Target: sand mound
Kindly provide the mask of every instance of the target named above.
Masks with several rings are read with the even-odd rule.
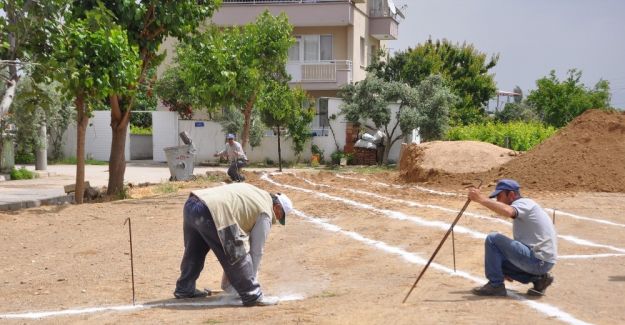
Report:
[[[475,141],[435,141],[419,144],[413,144],[404,146],[402,156],[400,163],[400,173],[403,179],[409,181],[421,181],[425,180],[429,177],[441,173],[457,173],[484,172],[501,165],[511,160],[516,153],[508,149],[502,148],[492,144]]]
[[[514,178],[526,186],[548,190],[570,190],[612,192],[625,192],[625,125],[625,114],[621,112],[612,112],[597,110],[588,110],[544,142],[525,154],[501,166],[496,176]]]
[[[400,173],[401,179],[408,182],[421,181],[443,184],[460,184],[478,177],[489,183],[500,178],[513,178],[519,181],[522,187],[537,190],[560,191],[625,192],[625,120],[625,113],[596,110],[588,110],[544,142],[533,149],[488,172],[479,172],[477,169],[468,173],[428,172],[424,164],[427,155],[422,148],[418,150],[407,150],[408,155],[400,161]],[[463,159],[458,157],[448,157],[452,159]]]

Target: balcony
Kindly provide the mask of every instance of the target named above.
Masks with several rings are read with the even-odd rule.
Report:
[[[212,18],[213,23],[223,26],[243,25],[254,21],[267,8],[274,16],[284,12],[288,15],[290,23],[297,27],[332,26],[344,26],[353,25],[354,10],[352,2],[348,0],[236,0],[224,0],[222,5]]]
[[[352,61],[346,60],[329,60],[325,61],[302,62],[292,61],[287,62],[286,69],[292,78],[290,83],[297,83],[301,85],[304,90],[324,90],[328,89],[335,90],[348,83],[352,83]]]

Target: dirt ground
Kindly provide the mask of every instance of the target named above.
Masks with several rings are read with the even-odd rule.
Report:
[[[538,324],[567,323],[624,324],[623,295],[625,287],[625,193],[525,191],[524,195],[534,198],[546,208],[555,208],[560,259],[553,271],[555,281],[544,297],[537,299],[524,295],[529,285],[508,282],[509,297],[485,298],[473,296],[470,289],[483,283],[483,237],[492,230],[511,235],[511,226],[478,205],[471,204],[457,226],[454,237],[457,273],[453,271],[452,242],[450,237],[405,304],[402,300],[467,198],[462,184],[437,186],[403,184],[396,172],[373,174],[317,172],[265,176],[248,173],[248,181],[269,191],[288,193],[298,210],[288,217],[286,226],[274,225],[267,241],[260,273],[260,281],[265,294],[285,299],[278,306],[249,308],[219,305],[220,296],[190,301],[171,299],[182,253],[182,206],[194,183],[171,194],[149,194],[148,190],[133,193],[142,198],[94,204],[39,207],[11,213],[0,213],[0,275],[0,323],[15,324],[29,323],[152,324],[170,323],[239,324],[433,324],[449,323],[470,324]],[[70,310],[119,306],[128,310],[108,310],[33,319],[6,317],[33,312]],[[222,270],[211,253],[197,287],[218,288]],[[126,218],[131,218],[132,224],[136,301],[147,308],[132,309],[131,273]]]

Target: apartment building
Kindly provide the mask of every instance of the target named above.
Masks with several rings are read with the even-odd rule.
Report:
[[[365,69],[378,49],[386,48],[386,41],[397,39],[399,20],[404,16],[395,6],[392,0],[223,0],[222,5],[212,18],[212,22],[220,26],[240,25],[252,22],[266,9],[275,15],[285,12],[294,28],[294,35],[296,42],[289,51],[289,57],[286,68],[292,78],[291,85],[301,87],[317,100],[317,116],[313,124],[313,130],[321,130],[322,125],[328,125],[328,97],[336,97],[338,91],[343,85],[364,79],[366,75]]]

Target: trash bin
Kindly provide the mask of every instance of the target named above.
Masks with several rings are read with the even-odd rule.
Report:
[[[176,180],[181,181],[190,179],[193,175],[194,163],[196,152],[196,148],[192,145],[187,145],[164,148],[171,176],[169,180]]]

